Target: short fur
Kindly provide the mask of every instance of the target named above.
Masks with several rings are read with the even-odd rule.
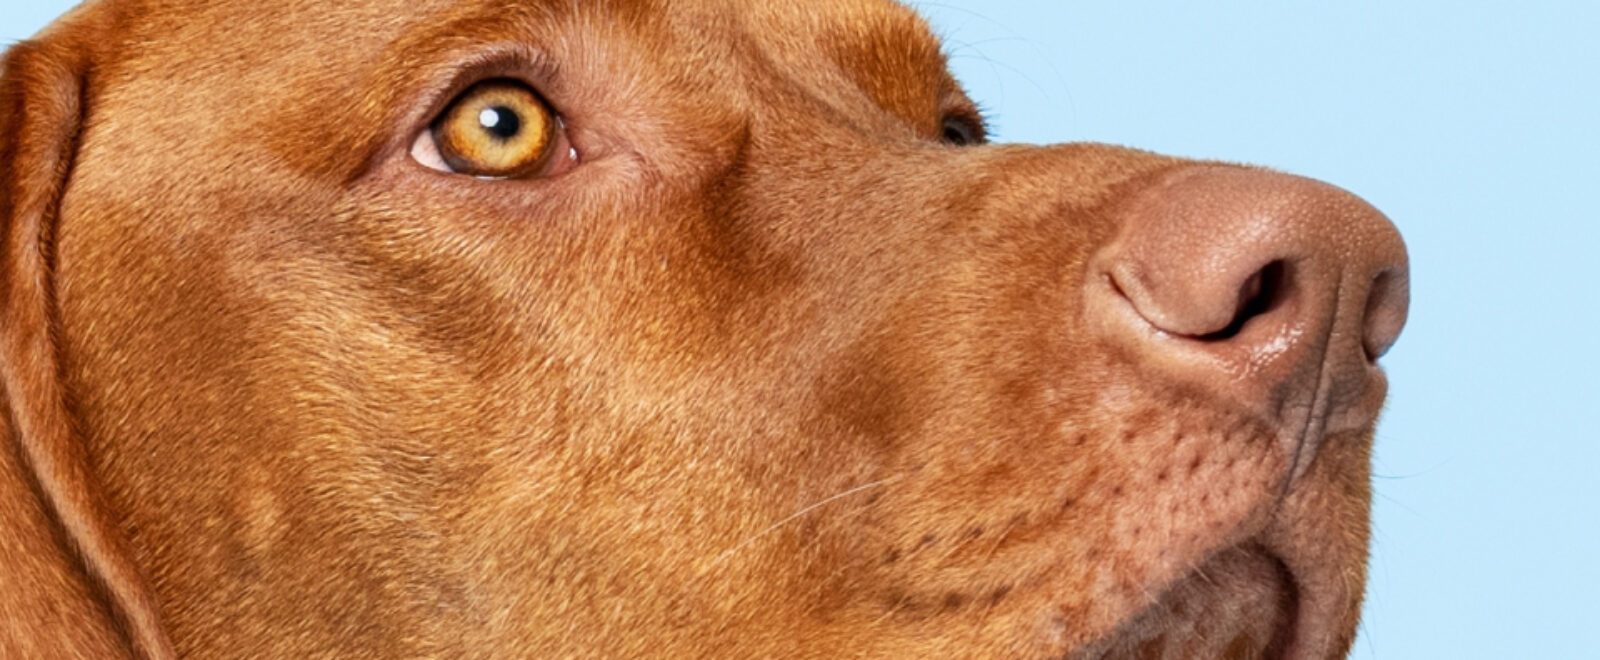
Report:
[[[1100,145],[954,147],[939,143],[943,117],[973,112],[924,24],[906,8],[883,1],[565,0],[97,0],[6,53],[0,89],[0,411],[0,657],[786,657],[1247,657],[1285,652],[1299,624],[1296,657],[1337,657],[1348,649],[1359,613],[1368,531],[1368,447],[1384,384],[1379,373],[1338,406],[1354,422],[1331,430],[1300,478],[1275,417],[1169,374],[1095,331],[1082,299],[1093,261],[1124,227],[1129,201],[1194,163]],[[421,169],[407,154],[414,137],[462,85],[493,75],[527,79],[562,113],[582,161],[572,172],[539,181],[482,181]]]

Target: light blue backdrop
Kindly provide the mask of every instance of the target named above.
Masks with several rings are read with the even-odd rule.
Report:
[[[1406,334],[1385,361],[1394,384],[1376,455],[1376,522],[1369,603],[1356,658],[1597,658],[1596,625],[1600,625],[1600,388],[1600,266],[1596,203],[1600,176],[1600,2],[1345,1],[1336,3],[1127,1],[1091,3],[1008,0],[917,2],[945,37],[958,75],[989,111],[1002,141],[1106,141],[1182,155],[1259,163],[1332,181],[1362,195],[1392,216],[1408,239],[1413,262],[1413,312]],[[0,42],[27,36],[71,4],[61,0],[0,0]]]

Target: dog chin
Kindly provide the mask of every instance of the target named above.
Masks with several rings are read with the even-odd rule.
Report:
[[[1158,658],[1308,658],[1295,649],[1306,650],[1310,640],[1296,639],[1309,632],[1299,619],[1301,590],[1287,563],[1259,544],[1251,543],[1221,551],[1164,590],[1158,600],[1099,640],[1065,656],[1064,660],[1127,658],[1151,659]]]

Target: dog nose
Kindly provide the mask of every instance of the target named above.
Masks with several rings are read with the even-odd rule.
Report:
[[[1090,320],[1142,364],[1208,392],[1222,394],[1279,422],[1327,423],[1326,432],[1370,423],[1381,402],[1383,376],[1374,363],[1396,340],[1408,312],[1408,271],[1405,247],[1394,225],[1365,202],[1333,186],[1300,177],[1240,167],[1199,164],[1171,172],[1136,193],[1116,213],[1120,226],[1116,237],[1090,261]]]

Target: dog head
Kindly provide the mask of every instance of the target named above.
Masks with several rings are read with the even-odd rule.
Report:
[[[0,522],[19,531],[29,564],[11,569],[0,608],[71,612],[77,627],[20,617],[0,649],[128,649],[144,655],[666,657],[1330,657],[1347,650],[1358,616],[1366,558],[1369,442],[1386,385],[1374,361],[1397,336],[1406,310],[1405,248],[1383,216],[1338,189],[1287,175],[1096,145],[987,145],[977,110],[948,73],[937,42],[909,9],[880,0],[814,2],[370,0],[341,3],[100,0],[7,55],[3,82],[4,388],[9,434]]]

